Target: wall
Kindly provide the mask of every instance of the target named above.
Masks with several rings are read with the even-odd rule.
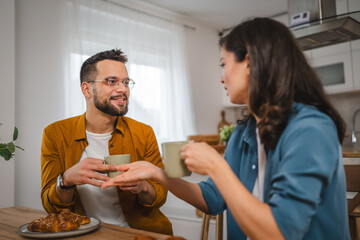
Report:
[[[15,93],[15,0],[2,0],[0,3],[0,33],[1,31],[0,40],[0,71],[1,75],[0,82],[0,123],[4,124],[0,129],[0,143],[11,141],[13,130],[15,123],[15,100],[16,102]],[[0,208],[13,206],[15,197],[15,161],[17,161],[17,156],[7,161],[0,157]]]
[[[64,51],[64,37],[61,30],[63,26],[63,10],[62,1],[52,0],[34,0],[30,1],[26,0],[16,0],[15,12],[16,14],[16,80],[16,123],[22,133],[18,143],[26,150],[17,154],[15,173],[16,178],[15,183],[15,205],[27,206],[42,209],[40,198],[41,185],[40,160],[40,150],[43,128],[52,122],[61,119],[64,113],[63,104],[57,100],[63,98],[63,76],[64,57],[62,54]]]
[[[223,107],[222,98],[223,86],[220,82],[221,70],[219,66],[220,62],[220,48],[218,45],[218,37],[216,32],[211,29],[197,27],[196,31],[191,30],[187,30],[187,51],[189,58],[190,72],[194,106],[194,110],[197,134],[217,134],[217,126],[221,119],[220,111]]]

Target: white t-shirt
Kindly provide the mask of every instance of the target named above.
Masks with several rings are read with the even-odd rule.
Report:
[[[266,164],[266,154],[264,149],[264,145],[261,142],[260,137],[258,132],[258,128],[256,128],[257,147],[258,159],[258,172],[257,176],[253,190],[252,194],[258,199],[261,201],[263,201],[264,180]]]
[[[90,217],[94,217],[106,223],[129,227],[122,210],[119,200],[117,192],[116,187],[110,187],[103,190],[99,187],[88,184],[83,185],[78,185],[77,187],[81,201],[83,205],[86,215]],[[88,145],[83,152],[80,161],[87,157],[97,158],[102,159],[109,154],[108,143],[111,137],[111,132],[103,134],[99,134],[93,133],[86,131],[86,135],[88,143]]]
[[[258,132],[258,128],[256,128],[257,149],[258,157],[258,172],[256,180],[254,186],[253,190],[252,195],[258,199],[258,200],[263,201],[264,180],[266,164],[266,155],[265,151],[264,146],[261,142],[260,137]],[[250,240],[249,236],[248,238],[247,236],[247,240]]]

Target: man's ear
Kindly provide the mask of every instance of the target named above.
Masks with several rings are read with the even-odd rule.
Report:
[[[91,98],[92,96],[92,90],[90,84],[87,82],[82,82],[81,87],[82,92],[86,99],[87,98]]]

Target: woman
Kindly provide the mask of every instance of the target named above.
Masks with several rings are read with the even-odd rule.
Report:
[[[221,49],[221,66],[225,69],[221,81],[227,90],[231,103],[246,104],[250,115],[235,128],[229,141],[224,159],[206,143],[189,143],[182,148],[181,154],[190,171],[210,176],[207,181],[194,184],[181,179],[169,178],[163,170],[144,162],[137,162],[117,168],[128,171],[103,184],[103,188],[116,185],[125,190],[131,182],[143,179],[150,179],[161,182],[175,195],[205,212],[215,215],[226,209],[229,209],[227,222],[229,239],[246,239],[246,235],[252,239],[349,239],[345,185],[345,181],[340,144],[344,139],[345,124],[326,96],[319,79],[307,62],[300,48],[287,28],[278,22],[263,18],[256,18],[239,25],[220,41]]]

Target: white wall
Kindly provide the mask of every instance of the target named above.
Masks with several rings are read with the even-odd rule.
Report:
[[[197,27],[196,31],[189,29],[187,31],[187,47],[189,60],[192,92],[193,94],[194,110],[197,134],[216,134],[218,124],[221,120],[221,116],[220,113],[223,105],[222,98],[223,86],[220,82],[221,70],[219,66],[220,64],[220,48],[218,42],[219,39],[216,31],[206,28]]]
[[[15,10],[16,22],[15,30],[16,34],[16,102],[15,108],[16,116],[16,123],[21,134],[19,139],[18,144],[24,148],[24,152],[18,152],[15,164],[15,205],[27,206],[42,209],[40,198],[41,184],[40,161],[40,149],[43,130],[45,126],[54,121],[61,119],[64,113],[64,106],[57,100],[63,98],[63,92],[64,44],[65,42],[60,30],[63,26],[63,15],[62,1],[52,0],[16,0]]]
[[[0,3],[0,71],[1,75],[0,82],[0,123],[4,124],[0,129],[0,143],[11,141],[13,130],[15,123],[15,43],[15,0],[1,0]],[[7,161],[0,157],[0,208],[5,207],[9,207],[14,205],[15,187],[15,165],[16,157]]]

